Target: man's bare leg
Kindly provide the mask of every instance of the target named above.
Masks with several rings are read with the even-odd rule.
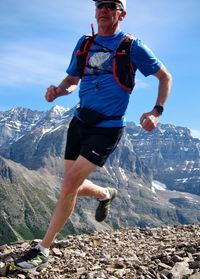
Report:
[[[80,155],[77,160],[73,162],[71,161],[65,161],[65,171],[64,180],[59,199],[54,212],[49,226],[44,238],[41,243],[42,247],[49,248],[57,233],[62,229],[68,218],[73,211],[75,205],[79,187],[90,173],[95,170],[96,166]]]
[[[106,188],[101,187],[97,185],[86,179],[91,172],[95,170],[96,166],[80,155],[76,161],[65,160],[65,169],[64,180],[59,199],[53,214],[50,224],[42,242],[37,245],[34,249],[30,249],[26,254],[12,262],[13,268],[24,271],[28,271],[33,272],[39,267],[44,269],[48,264],[49,248],[58,232],[62,229],[68,218],[73,211],[76,201],[77,195],[81,195],[94,196],[100,199],[104,199],[104,201],[99,201],[99,205],[96,210],[95,219],[100,222],[104,220],[108,213],[109,207],[107,203],[110,203],[113,199],[114,195],[110,192],[111,188],[106,191]],[[34,260],[37,256],[40,261],[37,266],[34,261]],[[109,197],[107,197],[108,191],[109,193]],[[105,204],[105,208],[101,207]]]
[[[29,250],[21,257],[12,262],[12,267],[18,270],[34,272],[38,267],[45,268],[48,264],[49,248],[58,232],[62,229],[68,218],[73,211],[78,193],[79,187],[83,189],[79,192],[90,196],[103,197],[105,189],[99,186],[94,184],[86,179],[91,172],[95,170],[96,166],[80,155],[76,161],[65,160],[64,176],[64,180],[59,199],[56,206],[47,231],[42,242],[38,244],[35,248]],[[34,260],[37,256],[38,265]]]
[[[84,181],[78,189],[78,196],[91,196],[95,197],[99,199],[104,199],[106,196],[106,188],[104,188],[94,183],[87,179],[84,180]]]

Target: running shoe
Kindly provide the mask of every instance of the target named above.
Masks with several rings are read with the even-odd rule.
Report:
[[[96,212],[95,217],[96,221],[101,222],[108,216],[110,209],[111,202],[112,202],[115,197],[116,197],[118,192],[117,191],[116,189],[112,188],[107,188],[110,194],[110,199],[104,200],[99,200],[99,204],[96,210]]]
[[[11,268],[25,272],[32,272],[32,273],[36,271],[47,267],[48,263],[48,256],[42,253],[39,249],[35,248],[31,249],[27,252],[21,257],[11,262]]]

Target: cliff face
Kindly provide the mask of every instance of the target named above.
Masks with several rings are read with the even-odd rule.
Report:
[[[69,221],[62,232],[62,236],[71,233],[84,233],[107,228],[159,226],[169,224],[186,224],[199,222],[200,216],[200,199],[199,195],[200,179],[199,153],[200,147],[200,141],[191,137],[190,132],[187,128],[176,127],[171,125],[160,125],[153,133],[147,133],[133,123],[128,123],[123,137],[118,147],[103,168],[98,168],[96,172],[91,175],[90,179],[103,186],[115,187],[120,192],[113,204],[110,218],[101,224],[97,223],[94,219],[94,213],[98,203],[95,199],[83,198],[78,199],[77,206]],[[7,243],[20,239],[42,238],[47,226],[58,195],[63,176],[63,157],[67,128],[72,115],[73,111],[58,107],[53,107],[49,112],[36,112],[24,109],[15,109],[0,114],[0,129],[2,133],[0,152],[0,223],[0,244]]]
[[[200,193],[200,140],[192,137],[189,129],[181,127],[176,127],[172,125],[159,125],[152,133],[148,133],[140,129],[139,127],[134,125],[127,127],[127,133],[134,147],[134,150],[139,158],[152,170],[154,179],[166,184],[167,188],[173,190],[192,193],[199,195]]]

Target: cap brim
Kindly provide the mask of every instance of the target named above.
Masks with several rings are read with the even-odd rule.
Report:
[[[106,3],[112,3],[119,4],[122,8],[124,11],[125,9],[122,3],[119,1],[105,0],[92,0],[99,3],[103,3],[101,4]]]

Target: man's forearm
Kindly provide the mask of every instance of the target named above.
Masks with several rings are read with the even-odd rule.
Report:
[[[165,73],[165,75],[164,75],[160,78],[159,79],[158,96],[156,101],[156,105],[161,105],[162,107],[165,103],[169,95],[171,87],[172,82],[172,78],[170,74],[169,73]]]
[[[59,96],[67,95],[69,94],[76,89],[76,88],[78,84],[79,80],[78,76],[77,78],[75,77],[71,77],[67,76],[60,84],[57,88],[57,89]]]

